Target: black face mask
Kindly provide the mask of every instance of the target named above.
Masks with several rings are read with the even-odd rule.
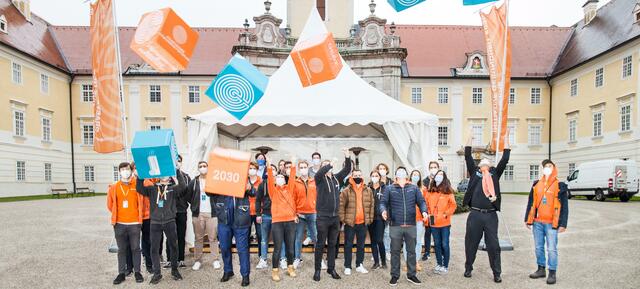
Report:
[[[361,184],[363,181],[363,179],[361,178],[353,178],[354,182],[357,184]]]

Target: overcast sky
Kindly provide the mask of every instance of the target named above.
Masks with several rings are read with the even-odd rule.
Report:
[[[146,12],[160,8],[171,7],[190,25],[196,27],[241,27],[245,18],[251,19],[264,12],[263,0],[116,0],[118,26],[136,26],[141,15]],[[437,24],[460,25],[481,25],[477,11],[488,5],[462,6],[462,0],[429,0],[416,6],[399,13],[395,12],[388,4],[386,0],[376,0],[377,6],[376,15],[399,24]],[[581,7],[587,0],[510,0],[510,24],[516,26],[569,26],[580,20],[583,14]],[[84,0],[31,0],[32,11],[51,23],[55,25],[89,25],[89,3]],[[369,13],[368,5],[371,0],[355,0],[355,21],[365,18]],[[286,22],[286,0],[272,0],[272,13]],[[605,5],[611,0],[600,0],[599,6]],[[629,0],[612,0],[616,1],[631,1]]]

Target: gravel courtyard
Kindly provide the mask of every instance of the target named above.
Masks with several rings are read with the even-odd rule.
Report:
[[[105,205],[105,196],[87,198],[0,203],[0,249],[0,288],[113,288],[112,281],[117,274],[116,255],[106,251],[113,235]],[[561,288],[640,288],[640,202],[621,203],[616,201],[603,203],[583,200],[570,200],[569,230],[560,236],[558,282],[555,286]],[[452,257],[449,276],[434,275],[431,270],[434,266],[433,258],[422,265],[430,270],[417,274],[427,288],[545,288],[544,280],[530,280],[527,275],[536,268],[531,234],[522,223],[526,196],[506,195],[503,201],[503,216],[510,229],[516,251],[502,252],[503,284],[493,284],[485,251],[479,251],[473,278],[468,280],[462,276],[464,264],[464,228],[466,214],[454,216],[451,240]],[[281,274],[283,281],[276,285],[271,281],[269,270],[255,271],[257,257],[254,253],[252,257],[251,288],[384,288],[388,286],[389,271],[377,270],[365,275],[355,273],[350,276],[343,276],[343,258],[337,260],[337,269],[344,279],[335,282],[324,272],[320,283],[313,282],[312,254],[304,254],[305,261],[297,278],[292,279]],[[189,268],[181,269],[184,280],[173,282],[168,271],[164,272],[164,279],[156,288],[240,288],[239,267],[235,267],[236,277],[226,284],[218,283],[223,271],[214,271],[209,263],[196,273]],[[149,288],[149,275],[145,273],[145,283],[137,284],[130,277],[119,288]],[[414,288],[402,277],[398,288]],[[369,253],[365,259],[365,266],[370,267],[372,263]],[[500,231],[501,237],[506,236],[506,231],[501,223]],[[193,264],[188,255],[187,264]]]

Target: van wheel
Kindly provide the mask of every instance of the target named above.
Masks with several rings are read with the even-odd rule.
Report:
[[[625,194],[621,194],[619,198],[621,202],[628,202],[630,200],[631,196],[631,194],[629,193],[623,193]]]
[[[585,197],[589,200],[593,200],[594,198],[594,196],[590,195]]]
[[[595,193],[595,197],[594,199],[601,202],[605,201],[606,198],[602,190],[601,189],[597,189]]]

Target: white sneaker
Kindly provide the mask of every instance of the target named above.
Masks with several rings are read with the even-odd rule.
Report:
[[[366,274],[369,272],[364,268],[363,264],[359,264],[361,265],[356,268],[356,272],[364,274]]]
[[[197,261],[196,261],[193,266],[192,268],[194,271],[198,271],[201,267],[201,263]]]
[[[446,275],[448,272],[448,268],[446,267],[441,267],[440,272],[440,274]]]
[[[293,264],[294,268],[294,269],[298,269],[302,264],[302,260],[298,259],[295,259]]]
[[[280,259],[280,265],[281,269],[285,270],[286,268],[287,270],[287,264],[286,259]]]
[[[311,242],[312,240],[308,237],[301,243],[305,246],[308,246]]]
[[[257,264],[256,269],[264,269],[268,267],[267,261],[264,259],[260,259],[259,263]]]
[[[389,261],[391,260],[391,254],[390,253],[386,253],[386,260]]]
[[[213,265],[214,269],[220,269],[221,267],[221,266],[220,262],[216,260],[216,261],[213,262]]]
[[[352,275],[351,274],[351,269],[349,268],[345,268],[344,273],[346,276]]]
[[[323,259],[321,262],[321,270],[327,270],[328,268],[326,261]]]
[[[441,272],[442,267],[439,265],[438,265],[434,268],[433,272],[436,274],[440,274]]]

